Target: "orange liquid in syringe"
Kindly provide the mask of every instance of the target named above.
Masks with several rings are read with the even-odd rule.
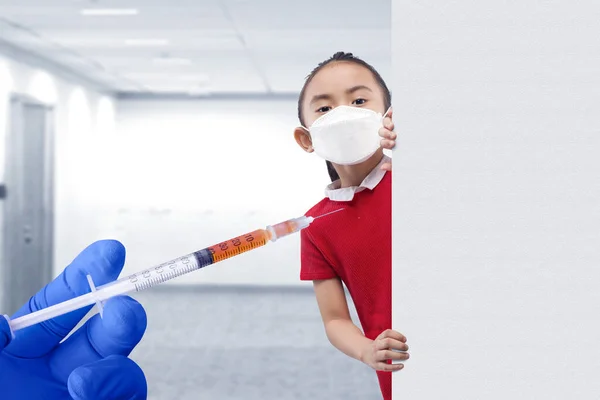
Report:
[[[288,220],[272,226],[268,229],[259,229],[244,235],[239,236],[213,246],[206,248],[211,254],[213,259],[213,263],[219,262],[224,260],[265,245],[273,238],[273,232],[276,239],[281,237],[297,232],[298,228],[296,223],[292,220]]]
[[[263,229],[259,229],[244,235],[239,236],[205,249],[210,252],[213,258],[213,263],[221,261],[262,246],[266,245],[270,237],[270,233]]]

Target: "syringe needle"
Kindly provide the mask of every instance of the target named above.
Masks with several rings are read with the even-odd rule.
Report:
[[[313,217],[313,219],[317,219],[322,217],[327,216],[334,213],[344,210],[344,208],[340,208],[340,209],[323,214],[316,217]]]

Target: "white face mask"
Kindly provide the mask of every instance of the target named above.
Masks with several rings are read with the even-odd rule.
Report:
[[[367,160],[380,148],[381,137],[377,134],[382,125],[383,115],[369,109],[349,106],[338,106],[316,120],[309,129],[305,128],[310,133],[314,150],[317,155],[326,160],[339,165],[355,165]]]

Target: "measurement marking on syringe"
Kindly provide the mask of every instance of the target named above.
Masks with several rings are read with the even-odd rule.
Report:
[[[232,249],[222,250],[215,250],[215,248],[210,248],[213,255],[214,261],[215,263],[235,256],[251,250],[255,248],[260,247],[266,244],[267,240],[263,239],[259,239],[258,241],[254,242],[249,242],[243,245],[236,247]]]
[[[182,268],[178,270],[172,270],[166,273],[161,273],[161,274],[148,279],[141,283],[134,284],[136,291],[144,290],[156,285],[177,277],[181,275],[186,274],[196,269],[196,265],[190,264],[191,265],[186,265]]]

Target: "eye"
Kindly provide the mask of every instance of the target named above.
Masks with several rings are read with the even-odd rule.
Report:
[[[352,104],[357,105],[363,105],[368,101],[365,99],[360,98],[355,100],[354,100]]]
[[[318,109],[317,108],[317,112],[321,113],[325,113],[331,110],[331,107],[329,106],[324,106],[322,107]]]

